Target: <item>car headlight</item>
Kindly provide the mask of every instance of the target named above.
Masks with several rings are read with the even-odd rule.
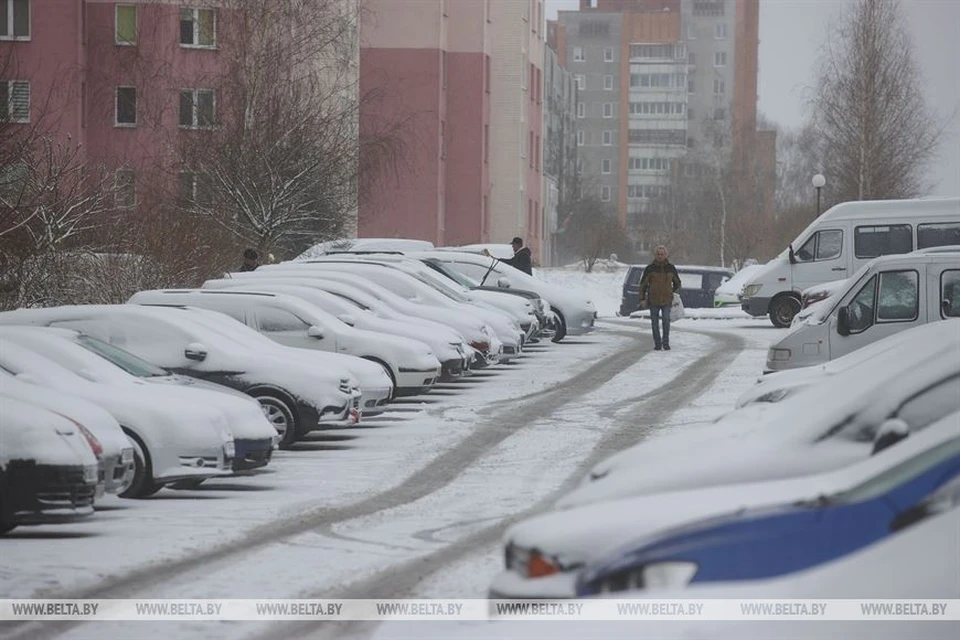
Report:
[[[762,286],[761,284],[751,284],[743,287],[741,294],[741,298],[750,298],[756,295],[761,290]]]
[[[789,389],[785,388],[768,392],[758,397],[755,401],[756,402],[775,403],[780,401],[789,394]]]
[[[134,460],[134,448],[124,448],[121,452],[121,462],[124,464],[131,464]]]
[[[642,568],[643,585],[644,589],[669,588],[683,587],[688,585],[696,573],[697,569],[697,564],[693,562],[676,561],[674,562],[662,562],[648,565]]]
[[[339,391],[340,391],[346,394],[350,394],[351,392],[350,380],[347,378],[341,378],[339,382]]]
[[[232,440],[224,443],[223,448],[225,458],[231,458],[235,457],[235,442]]]
[[[89,466],[84,466],[83,470],[84,484],[97,484],[99,479],[99,469],[98,465],[87,465]]]
[[[783,362],[791,360],[791,349],[775,348],[770,348],[768,352],[768,360],[774,362]]]

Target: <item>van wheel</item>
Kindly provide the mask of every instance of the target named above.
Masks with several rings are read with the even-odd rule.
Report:
[[[790,326],[794,318],[801,308],[800,300],[788,294],[774,299],[771,303],[768,314],[773,325],[778,328],[786,328]]]

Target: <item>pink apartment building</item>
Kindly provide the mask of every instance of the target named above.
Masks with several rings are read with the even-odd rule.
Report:
[[[359,207],[359,236],[411,237],[448,245],[488,242],[509,242],[514,235],[525,236],[535,255],[539,255],[542,218],[540,187],[542,175],[542,82],[543,34],[538,25],[544,20],[541,0],[362,0],[365,12],[360,31],[360,95],[377,92],[379,98],[362,106],[360,131],[376,129],[380,122],[402,120],[407,154],[396,180],[378,182],[372,194]]]

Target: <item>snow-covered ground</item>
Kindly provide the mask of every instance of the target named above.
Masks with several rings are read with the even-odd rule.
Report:
[[[756,380],[769,345],[781,332],[764,323],[736,318],[677,322],[670,352],[653,352],[648,321],[616,317],[625,264],[589,274],[570,268],[538,271],[539,277],[562,286],[588,288],[602,318],[595,334],[531,346],[520,361],[482,371],[467,380],[441,386],[428,395],[397,402],[389,411],[350,429],[315,434],[292,451],[282,451],[262,474],[212,481],[195,491],[164,490],[150,500],[105,499],[94,519],[73,525],[20,528],[0,542],[0,597],[63,596],[166,598],[410,597],[483,597],[502,560],[499,538],[510,523],[548,508],[602,458],[644,439],[679,429],[695,429],[730,409],[738,395]],[[281,623],[199,623],[111,624],[109,633],[118,637],[288,637]],[[0,637],[103,637],[103,626],[33,626],[0,631]]]

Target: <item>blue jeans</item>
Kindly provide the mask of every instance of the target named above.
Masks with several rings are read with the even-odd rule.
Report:
[[[671,315],[671,305],[650,305],[650,313],[653,335],[655,346],[659,347],[664,344],[669,345],[669,339]],[[662,338],[661,340],[660,319],[661,314],[662,315],[663,329]]]

